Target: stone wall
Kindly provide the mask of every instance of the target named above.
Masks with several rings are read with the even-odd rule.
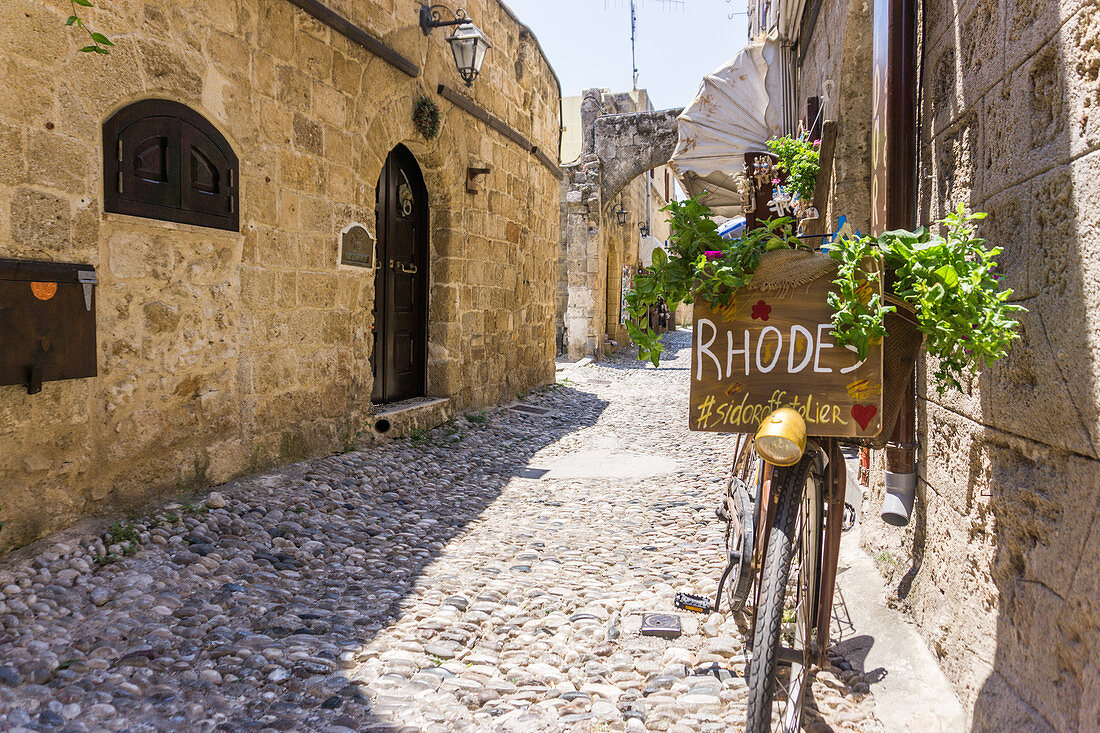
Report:
[[[828,231],[835,231],[837,218],[842,215],[860,232],[870,231],[870,181],[871,165],[870,146],[872,113],[871,60],[871,8],[866,0],[827,0],[821,4],[814,32],[805,47],[805,55],[798,74],[798,99],[802,105],[808,97],[820,96],[824,103],[822,118],[837,121],[837,135],[827,208],[820,213],[826,218]]]
[[[1095,525],[1100,506],[1098,335],[1100,223],[1100,124],[1097,70],[1100,66],[1100,5],[1073,0],[1048,3],[933,0],[926,4],[920,173],[920,220],[929,223],[960,203],[988,214],[980,233],[1005,251],[999,259],[1004,277],[1028,312],[1022,318],[1021,339],[1009,355],[961,390],[938,394],[928,380],[929,364],[921,364],[919,389],[920,475],[917,505],[909,527],[900,531],[878,521],[882,480],[875,481],[865,511],[863,542],[893,585],[896,602],[911,615],[971,714],[974,730],[1094,730],[1100,727],[1097,692],[1100,685],[1100,608],[1095,601],[1100,583],[1100,534]],[[840,45],[842,18],[868,28],[864,3],[823,3],[816,36],[824,45],[807,56],[804,74],[835,67],[842,53],[839,89],[843,140],[851,100],[861,101],[870,87],[870,71],[844,71],[851,44]],[[863,176],[857,139],[840,165],[859,164]],[[850,206],[837,185],[834,206]]]
[[[496,0],[474,0],[464,6],[494,43],[479,77],[469,91],[461,85],[443,32],[422,36],[414,0],[330,1],[331,7],[421,66],[418,78],[409,77],[283,0],[189,0],[183,3],[102,0],[86,19],[116,42],[109,57],[78,53],[84,39],[64,25],[69,7],[44,0],[6,0],[0,10],[7,101],[0,110],[0,256],[91,263],[97,270],[98,378],[46,383],[34,397],[15,386],[0,387],[0,550],[28,542],[88,514],[109,512],[276,464],[337,450],[354,443],[372,409],[371,332],[374,291],[372,270],[338,266],[337,233],[354,220],[374,230],[375,185],[388,152],[401,143],[414,153],[424,173],[431,208],[428,394],[450,397],[458,408],[496,403],[553,379],[558,180],[530,153],[435,94],[437,82],[461,89],[556,159],[560,92],[556,79],[529,32]],[[101,125],[115,110],[143,97],[178,100],[200,112],[226,136],[240,159],[240,233],[103,213]],[[414,130],[410,114],[420,94],[436,100],[442,112],[441,134],[429,143]],[[466,166],[489,167],[476,196],[465,193]]]

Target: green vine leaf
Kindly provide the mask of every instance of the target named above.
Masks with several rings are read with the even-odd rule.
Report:
[[[88,0],[70,0],[72,13],[66,20],[65,27],[75,27],[80,28],[87,32],[93,43],[80,48],[79,52],[106,55],[110,53],[108,47],[116,46],[108,37],[101,33],[93,31],[87,26],[78,14],[77,7],[94,8],[93,4]]]

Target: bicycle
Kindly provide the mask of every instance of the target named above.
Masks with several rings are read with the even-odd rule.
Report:
[[[696,299],[691,391],[691,429],[737,433],[736,458],[718,516],[727,522],[727,563],[713,601],[680,593],[676,605],[689,610],[716,610],[724,597],[731,612],[753,608],[746,676],[749,690],[746,730],[753,733],[772,730],[773,702],[778,708],[782,730],[792,733],[800,728],[803,701],[813,667],[825,665],[841,536],[846,519],[845,494],[847,478],[841,443],[879,446],[901,410],[901,392],[910,375],[920,341],[915,325],[892,313],[887,322],[891,349],[878,342],[866,358],[821,342],[831,314],[826,298],[831,278],[826,273],[780,293],[742,288],[728,304],[715,307]],[[812,374],[804,369],[812,361]]]

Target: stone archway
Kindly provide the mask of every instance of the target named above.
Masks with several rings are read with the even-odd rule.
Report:
[[[676,119],[683,109],[664,110],[599,116],[595,121],[595,153],[600,163],[600,197],[603,202],[610,202],[632,180],[653,168],[668,162],[673,154],[678,140]]]
[[[607,337],[610,316],[618,307],[612,308],[610,291],[618,292],[618,267],[613,274],[610,264],[622,261],[611,252],[608,230],[614,219],[611,209],[615,200],[638,177],[669,161],[678,140],[676,120],[682,109],[611,113],[625,95],[612,95],[603,90],[587,90],[581,107],[582,151],[577,162],[563,167],[566,176],[562,183],[559,271],[558,324],[562,351],[572,359],[599,355]]]

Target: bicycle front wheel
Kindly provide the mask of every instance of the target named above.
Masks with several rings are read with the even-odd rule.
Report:
[[[778,497],[774,521],[768,536],[747,679],[749,692],[746,730],[750,733],[770,732],[774,701],[779,703],[782,730],[793,733],[799,729],[802,703],[813,654],[812,635],[816,615],[818,568],[820,564],[822,507],[820,490],[811,473],[813,459],[805,455],[797,465],[786,468],[776,468],[772,483]]]

